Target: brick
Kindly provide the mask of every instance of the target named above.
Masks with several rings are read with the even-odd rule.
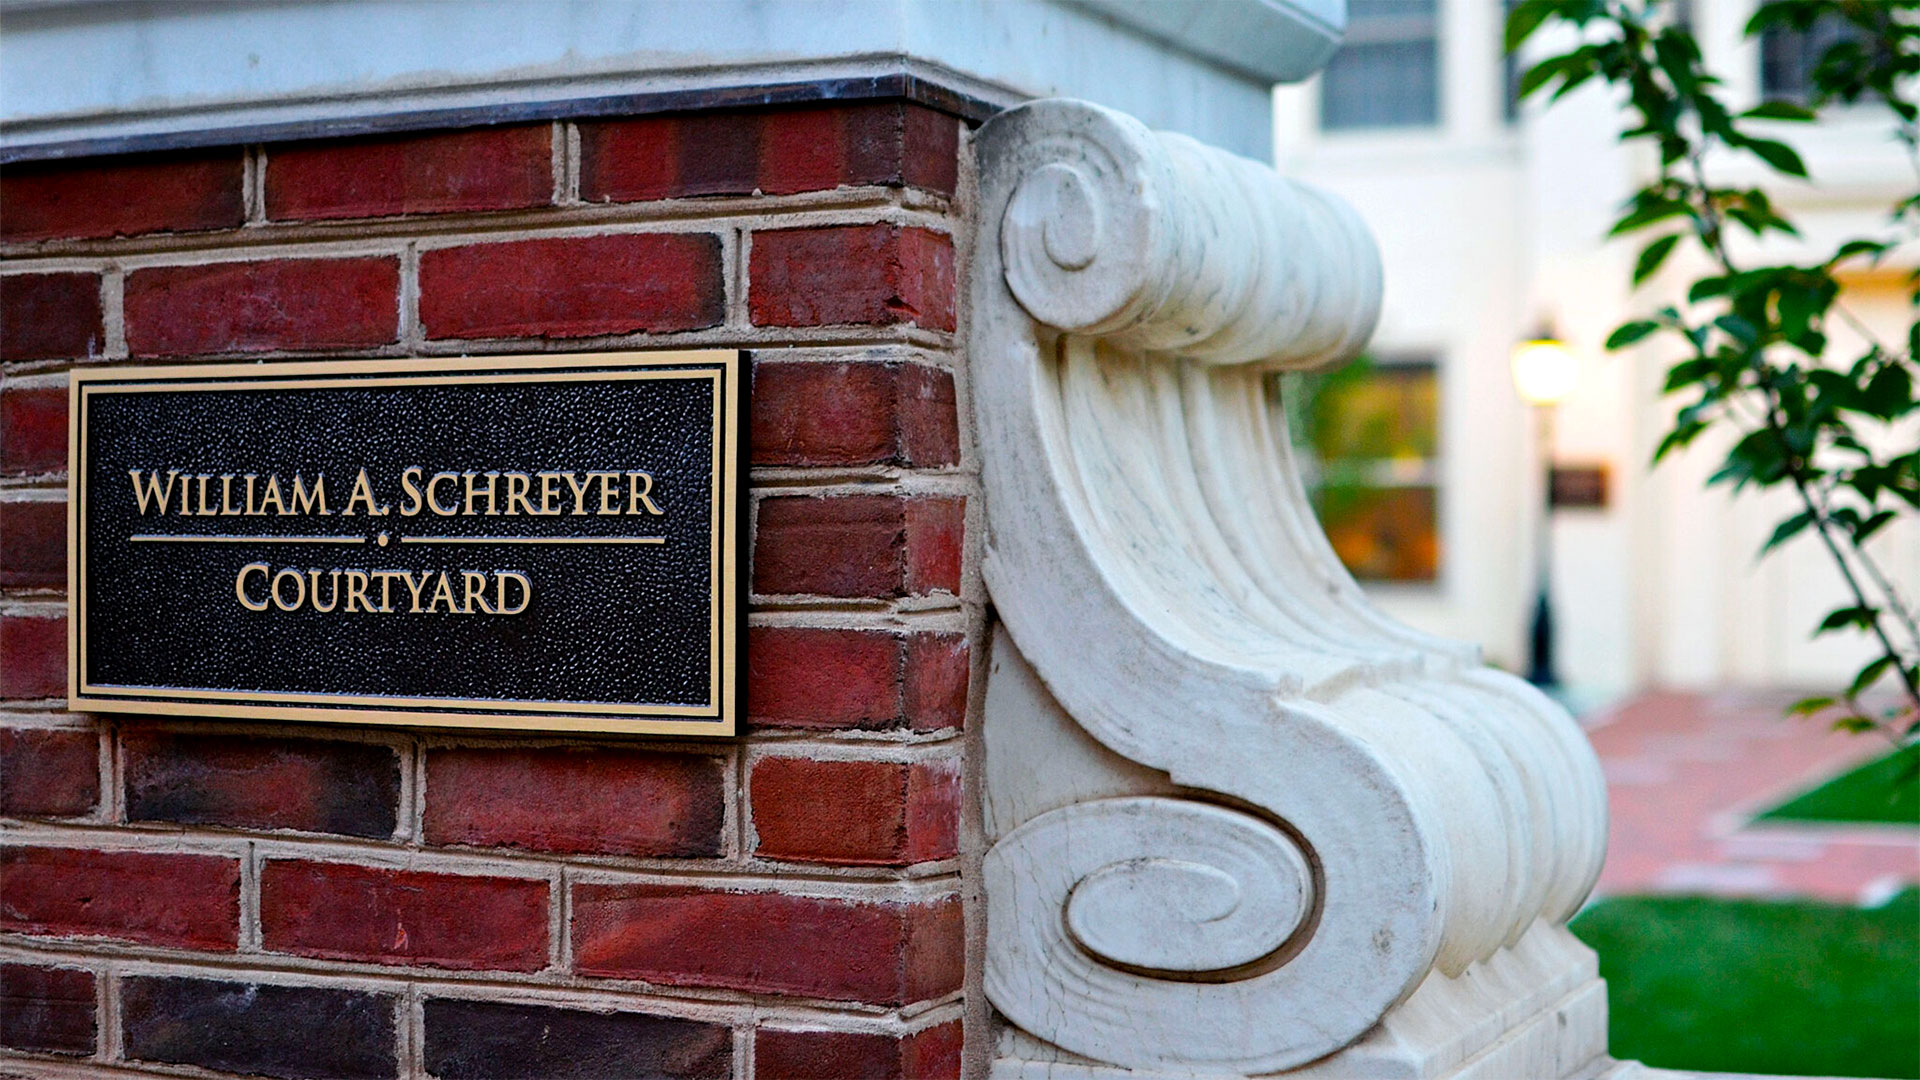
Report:
[[[753,559],[753,590],[760,594],[809,594],[848,598],[889,598],[940,591],[958,592],[964,523],[964,499],[915,498],[887,495],[858,495],[837,497],[777,496],[759,501]]]
[[[948,195],[954,194],[957,186],[960,158],[960,124],[957,117],[910,105],[903,110],[903,180],[907,185]]]
[[[60,729],[0,728],[0,814],[15,817],[72,817],[91,813],[100,801],[100,739],[94,731]]]
[[[589,201],[634,201],[696,196],[797,193],[846,186],[911,186],[951,196],[957,179],[959,125],[955,118],[905,102],[859,102],[765,110],[727,110],[581,123],[581,197]]]
[[[425,1070],[441,1080],[605,1080],[703,1078],[718,1080],[731,1076],[732,1032],[726,1025],[687,1019],[620,1012],[596,1012],[542,1006],[429,998],[424,1004]]]
[[[543,123],[370,139],[332,140],[269,147],[264,182],[266,214],[271,220],[303,220],[516,209],[551,204],[553,192],[551,125]]]
[[[913,596],[942,591],[956,594],[960,591],[964,564],[965,498],[917,498],[908,501],[905,517],[906,548],[905,591]]]
[[[120,984],[125,1056],[135,1061],[195,1066],[220,1072],[310,1080],[374,1080],[393,1077],[398,1073],[396,995],[323,987],[267,985],[196,978],[127,977]]]
[[[94,977],[89,971],[8,963],[0,965],[0,1046],[32,1052],[87,1055],[94,1052],[96,1041],[96,1002]]]
[[[951,762],[914,763],[769,757],[753,765],[749,790],[758,856],[774,860],[847,865],[902,865],[951,857],[956,850],[960,797],[960,774]]]
[[[748,634],[748,717],[754,724],[811,728],[883,728],[901,725],[901,694],[902,642],[898,636],[878,631],[785,627],[750,627]]]
[[[181,734],[131,728],[122,739],[128,820],[257,829],[288,829],[381,839],[393,836],[397,823],[400,783],[400,757],[390,746],[344,741]]]
[[[399,264],[395,257],[370,257],[262,260],[136,270],[127,277],[124,302],[128,350],[135,356],[167,356],[272,350],[342,349],[375,346],[397,341]]]
[[[755,1033],[755,1080],[959,1080],[964,1029],[958,1020],[903,1036],[872,1033],[760,1028]]]
[[[925,731],[964,727],[970,672],[970,648],[965,636],[922,632],[911,635],[908,640],[903,695],[903,711],[914,731]]]
[[[62,387],[8,387],[0,388],[0,475],[13,476],[45,474],[64,470],[67,456],[68,391]]]
[[[954,381],[951,373],[931,366],[912,364],[902,366],[896,391],[899,433],[899,455],[901,464],[924,467],[954,465],[960,461],[959,425]]]
[[[757,361],[754,366],[751,422],[753,463],[762,465],[821,466],[883,464],[926,467],[954,465],[959,461],[958,424],[952,374],[926,365],[906,363],[813,363]]]
[[[759,504],[752,568],[753,591],[760,594],[815,594],[839,597],[897,597],[904,593],[905,498],[893,496],[806,497],[787,496],[762,499]]]
[[[905,591],[915,596],[937,591],[959,593],[962,575],[965,516],[965,500],[961,498],[918,498],[908,500],[905,509]]]
[[[757,231],[751,237],[749,307],[752,323],[763,326],[892,325],[909,323],[928,329],[950,331],[955,328],[955,271],[951,238],[931,230],[886,224],[872,224]]]
[[[41,273],[0,276],[0,360],[85,359],[100,355],[105,340],[99,274],[78,272]]]
[[[0,500],[0,588],[64,588],[66,575],[66,540],[67,506],[65,501],[33,500]]]
[[[880,631],[794,627],[752,627],[748,639],[748,719],[757,726],[818,729],[884,729],[904,727],[925,731],[961,726],[965,718],[969,651],[964,636],[928,633],[901,636]]]
[[[725,299],[719,237],[704,232],[539,239],[430,250],[422,255],[420,313],[428,338],[575,337],[639,332],[668,333],[714,327],[723,320]]]
[[[448,749],[428,752],[425,794],[424,837],[431,843],[511,847],[542,851],[664,857],[711,857],[721,854],[725,807],[721,757],[650,752],[604,747],[592,748],[516,749]]]
[[[239,227],[244,221],[243,160],[240,148],[225,148],[215,151],[89,159],[80,161],[11,166],[0,170],[0,202],[7,210],[0,218],[0,239],[10,242],[128,236],[167,231],[191,231]]]
[[[0,927],[12,932],[53,937],[101,937],[155,945],[233,952],[238,934],[240,866],[237,860],[218,856],[170,853],[110,852],[64,848],[18,847],[0,851]]]
[[[905,833],[906,845],[902,861],[908,863],[950,858],[957,853],[962,797],[962,783],[957,761],[918,763],[909,770],[907,776]]]
[[[576,972],[587,975],[634,979],[675,986],[698,986],[896,1005],[937,997],[959,987],[964,957],[958,901],[911,904],[802,897],[770,892],[729,892],[674,885],[636,884],[575,884],[573,943]]]
[[[545,880],[456,875],[307,861],[275,860],[266,863],[261,874],[261,922],[264,948],[273,951],[329,959],[474,970],[536,971],[546,966],[548,954],[548,884]]]
[[[580,123],[580,195],[589,202],[653,200],[683,196],[751,194],[758,186],[760,121],[756,114],[732,111],[701,114],[668,114],[616,121]]]
[[[66,621],[63,617],[0,615],[0,698],[35,699],[63,696],[67,690]]]

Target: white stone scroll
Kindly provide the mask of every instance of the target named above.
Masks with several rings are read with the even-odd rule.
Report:
[[[1522,681],[1481,667],[1475,650],[1424,637],[1375,612],[1332,554],[1297,477],[1269,374],[1347,361],[1364,345],[1378,316],[1379,259],[1366,228],[1343,202],[1257,165],[1086,102],[1046,99],[1000,114],[977,133],[981,186],[968,344],[987,505],[986,581],[1000,619],[984,716],[988,997],[1004,1021],[993,1067],[999,1076],[1262,1074],[1298,1069],[1315,1076],[1563,1076],[1604,1052],[1604,1006],[1590,955],[1563,928],[1596,879],[1605,840],[1604,786],[1594,755],[1568,714]]]

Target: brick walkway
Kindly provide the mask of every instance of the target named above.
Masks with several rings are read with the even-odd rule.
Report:
[[[1610,848],[1596,894],[1681,893],[1732,896],[1810,896],[1838,902],[1877,904],[1906,884],[1920,881],[1920,833],[1907,828],[1749,821],[1790,795],[1885,750],[1885,741],[1829,731],[1822,722],[1782,718],[1782,709],[1797,697],[1785,692],[1724,691],[1706,694],[1655,692],[1588,714],[1582,721],[1603,762],[1611,803]]]

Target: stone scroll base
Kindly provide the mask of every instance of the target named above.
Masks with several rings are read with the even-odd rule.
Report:
[[[1606,1058],[1607,1016],[1605,984],[1596,977],[1593,954],[1560,927],[1540,924],[1515,947],[1453,980],[1436,974],[1359,1042],[1320,1061],[1270,1076],[1304,1080],[1664,1080],[1686,1077]],[[1166,1080],[1197,1075],[1189,1072],[1150,1072],[1121,1070],[1077,1057],[1009,1027],[1002,1035],[993,1075],[998,1080],[1091,1080],[1123,1076],[1137,1080]]]
[[[1558,923],[1540,919],[1513,943],[1451,978],[1436,969],[1356,1043],[1316,1061],[1281,1072],[1237,1073],[1161,1068],[1128,1069],[1077,1055],[1005,1023],[1000,1026],[992,1075],[997,1080],[1170,1080],[1174,1077],[1256,1075],[1319,1080],[1650,1080],[1667,1075],[1656,1071],[1609,1073],[1615,1063],[1606,1057],[1607,1001],[1594,953]],[[985,726],[989,832],[1057,806],[1120,797],[1167,796],[1178,790],[1163,776],[1128,762],[1095,743],[1059,706],[1005,632],[995,635]],[[1223,1038],[1259,1017],[1212,1017]],[[1195,983],[1196,998],[1204,996],[1206,984]]]

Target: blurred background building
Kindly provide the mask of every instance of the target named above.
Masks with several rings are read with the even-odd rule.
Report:
[[[1559,674],[1576,698],[1599,699],[1650,686],[1838,686],[1866,656],[1862,640],[1808,637],[1844,586],[1810,534],[1761,562],[1755,556],[1776,523],[1793,512],[1786,492],[1760,497],[1704,487],[1725,446],[1707,441],[1651,471],[1648,462],[1678,403],[1661,400],[1661,379],[1673,355],[1654,345],[1608,355],[1601,345],[1614,326],[1676,299],[1698,265],[1676,255],[1659,277],[1635,293],[1627,285],[1638,244],[1602,242],[1623,200],[1656,171],[1650,150],[1613,141],[1622,117],[1605,91],[1586,87],[1550,109],[1514,101],[1520,68],[1502,55],[1502,0],[1350,0],[1346,42],[1320,77],[1276,90],[1276,152],[1281,171],[1335,189],[1355,204],[1381,241],[1387,299],[1370,369],[1325,381],[1295,416],[1320,454],[1321,514],[1337,549],[1390,612],[1418,627],[1483,644],[1493,662],[1525,670],[1544,475],[1535,429],[1544,419],[1518,396],[1508,362],[1515,343],[1547,331],[1566,341],[1580,361],[1580,376],[1555,418],[1551,453],[1567,483],[1550,528]],[[1807,158],[1813,184],[1775,184],[1753,160],[1714,160],[1715,178],[1730,184],[1766,183],[1809,240],[1882,233],[1889,209],[1916,181],[1883,110],[1843,109],[1782,133]],[[1738,107],[1773,98],[1803,101],[1824,30],[1748,43],[1741,33],[1759,0],[1693,0],[1676,4]],[[1905,267],[1850,279],[1843,302],[1884,340],[1905,341]],[[1920,560],[1920,539],[1911,528],[1881,534],[1879,557],[1912,588]],[[1852,357],[1857,342],[1836,335],[1834,355]]]

